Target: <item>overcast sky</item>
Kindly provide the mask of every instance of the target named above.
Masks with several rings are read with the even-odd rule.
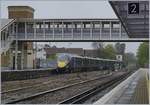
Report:
[[[74,1],[57,1],[59,0],[55,1],[40,0],[36,1],[30,0],[32,1],[26,0],[18,1],[20,0],[15,1],[11,0],[1,0],[1,17],[4,18],[8,18],[8,12],[7,7],[11,5],[25,5],[33,7],[35,10],[35,14],[34,18],[48,18],[46,19],[55,18],[117,18],[110,5],[108,2],[109,1],[78,1],[80,0]],[[55,44],[59,47],[76,47],[90,49],[92,48],[91,43],[82,43],[76,42],[78,43],[67,44],[69,43],[52,43]],[[139,45],[139,43],[131,42],[133,43],[126,43],[126,52],[131,52],[135,53],[138,51],[136,51]]]
[[[58,1],[42,0],[44,1],[36,0],[37,1],[30,0],[32,1],[26,0],[21,0],[23,1],[16,0],[18,1],[10,0],[2,0],[1,4],[2,14],[2,18],[7,18],[8,16],[7,7],[10,5],[27,5],[33,7],[35,10],[35,18],[117,18],[111,7],[108,2],[109,1],[78,1],[80,0],[74,1],[64,1],[62,0]]]

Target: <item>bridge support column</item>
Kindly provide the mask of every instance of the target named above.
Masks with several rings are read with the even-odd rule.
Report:
[[[119,37],[121,40],[122,33],[121,35],[122,31],[122,26],[120,21],[119,26]]]
[[[16,24],[16,33],[14,34],[16,34],[15,47],[15,70],[19,69],[18,68],[18,24]]]
[[[24,46],[22,42],[21,45],[21,69],[24,69]]]
[[[110,38],[109,39],[113,38],[112,37],[112,23],[110,21]]]
[[[16,39],[15,48],[15,70],[19,69],[18,68],[18,61],[17,63],[18,59],[18,41]]]
[[[100,34],[99,39],[102,39],[102,22],[100,22]]]

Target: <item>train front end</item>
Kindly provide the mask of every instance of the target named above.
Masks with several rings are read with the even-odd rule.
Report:
[[[69,66],[69,62],[70,60],[68,55],[66,54],[59,54],[57,60],[57,71],[60,72],[66,72],[64,71],[68,70]]]

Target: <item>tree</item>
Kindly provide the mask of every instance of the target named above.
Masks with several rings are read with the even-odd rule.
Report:
[[[50,48],[51,46],[49,44],[45,44],[44,47],[45,48]]]
[[[138,63],[140,67],[145,67],[147,65],[148,67],[149,62],[148,64],[149,60],[149,43],[148,42],[145,42],[141,43],[138,49],[137,54]]]
[[[101,42],[93,42],[92,44],[93,48],[97,51],[96,52],[97,57],[102,58],[104,58],[105,54],[104,53],[104,44]]]
[[[124,43],[120,44],[119,42],[115,44],[115,49],[117,54],[119,54],[124,55],[125,51],[125,44]]]
[[[104,49],[104,54],[105,54],[104,58],[109,59],[116,59],[116,52],[114,48],[111,44],[110,44],[106,45],[106,47]]]
[[[128,52],[130,53],[125,53],[124,56],[124,65],[129,69],[136,69],[137,65],[137,61],[136,57],[134,53]]]
[[[96,49],[103,49],[104,48],[104,44],[101,42],[93,42],[92,45],[93,48]]]

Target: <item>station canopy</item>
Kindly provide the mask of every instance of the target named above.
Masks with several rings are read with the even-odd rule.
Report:
[[[109,2],[117,16],[123,25],[123,26],[125,29],[127,33],[130,38],[148,38],[149,36],[149,1],[109,1]]]

